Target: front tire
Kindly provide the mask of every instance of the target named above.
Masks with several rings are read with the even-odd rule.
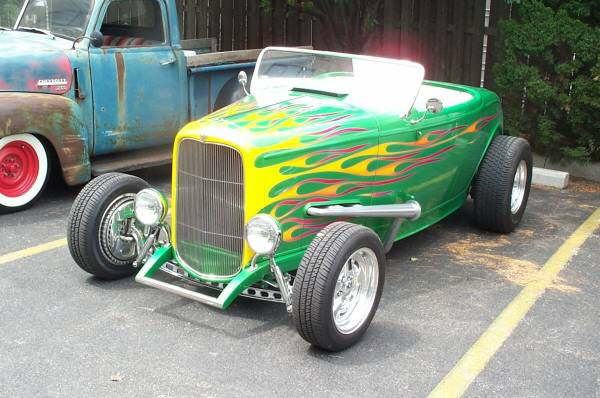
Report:
[[[471,195],[474,202],[474,214],[475,222],[482,228],[493,232],[506,233],[512,232],[520,222],[525,211],[530,191],[532,174],[532,155],[529,143],[525,139],[508,136],[496,136],[492,142],[481,164],[473,184]]]
[[[294,283],[292,298],[293,318],[298,332],[306,341],[316,346],[329,351],[340,351],[356,343],[366,331],[370,324],[379,304],[385,277],[385,259],[384,250],[378,236],[371,230],[365,227],[345,222],[335,222],[320,231],[309,246],[299,266]]]
[[[132,214],[134,196],[141,190],[149,187],[149,184],[140,178],[122,173],[108,173],[94,179],[84,187],[75,200],[70,212],[67,223],[67,237],[70,253],[77,264],[85,271],[103,279],[117,279],[131,275],[137,271],[133,264],[137,254],[135,243],[132,239],[124,240],[118,238],[127,227],[126,223],[136,222],[134,218],[123,219],[121,214]]]
[[[50,162],[46,149],[41,141],[32,134],[18,134],[0,138],[0,214],[23,210],[31,206],[41,195],[47,183],[50,172]]]

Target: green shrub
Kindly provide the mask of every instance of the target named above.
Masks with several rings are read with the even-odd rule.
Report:
[[[600,160],[600,8],[597,0],[523,0],[512,2],[512,17],[500,24],[502,46],[494,68],[496,92],[502,97],[505,114],[505,130],[512,135],[521,135],[529,138],[537,152],[556,159]]]

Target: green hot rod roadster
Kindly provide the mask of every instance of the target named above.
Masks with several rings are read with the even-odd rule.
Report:
[[[395,242],[426,228],[459,209],[470,194],[473,200],[475,222],[485,229],[508,234],[518,225],[526,208],[531,182],[531,150],[526,140],[502,135],[503,118],[499,98],[489,90],[424,80],[424,67],[412,62],[346,54],[286,48],[267,48],[261,53],[249,88],[247,76],[241,71],[239,80],[248,96],[231,105],[186,126],[179,133],[174,143],[170,223],[166,222],[169,207],[167,197],[137,177],[111,172],[95,179],[82,190],[71,209],[68,225],[68,238],[71,255],[82,269],[100,278],[113,279],[134,275],[138,282],[225,310],[239,296],[284,303],[299,333],[306,341],[332,352],[354,344],[369,326],[379,304],[384,282],[386,254]]]

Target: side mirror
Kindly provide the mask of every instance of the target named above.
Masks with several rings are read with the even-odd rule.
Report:
[[[246,95],[249,95],[249,93],[247,89],[248,77],[245,71],[240,71],[238,74],[238,81],[239,83],[242,87]]]
[[[85,38],[89,39],[92,46],[98,48],[103,46],[104,42],[104,37],[102,33],[97,31],[95,31],[89,36],[81,36],[76,38],[73,42],[72,49],[75,49],[75,45],[80,41]]]
[[[443,106],[442,101],[436,98],[431,98],[427,100],[426,105],[426,110],[431,113],[438,113],[442,111],[443,110]]]
[[[73,42],[72,49],[75,49],[75,45],[80,41],[85,38],[89,39],[92,46],[98,48],[103,46],[104,38],[103,34],[100,32],[95,31],[89,36],[81,36],[76,38]]]
[[[426,110],[420,118],[415,120],[410,120],[410,123],[414,125],[420,122],[425,119],[427,113],[431,113],[433,114],[441,112],[443,110],[443,106],[442,101],[436,98],[431,98],[427,100],[426,105]]]
[[[92,46],[98,48],[103,46],[104,42],[104,37],[102,33],[98,31],[93,31],[95,32],[92,32],[89,38]]]

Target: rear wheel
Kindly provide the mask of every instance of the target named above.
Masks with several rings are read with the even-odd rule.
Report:
[[[307,250],[301,262],[294,282],[292,300],[294,322],[300,335],[311,344],[330,351],[339,351],[351,346],[359,340],[368,328],[377,309],[384,281],[385,265],[384,250],[378,237],[373,231],[365,227],[345,222],[335,222],[323,229],[315,238]]]
[[[133,213],[134,197],[141,190],[149,187],[149,184],[140,178],[122,173],[108,173],[94,179],[84,187],[75,200],[67,221],[67,239],[72,257],[82,269],[98,277],[105,279],[117,279],[131,275],[137,271],[133,264],[137,254],[137,246],[131,231],[135,228],[142,230],[142,226],[138,225]]]
[[[0,138],[0,214],[22,210],[30,206],[38,199],[47,183],[50,172],[50,164],[47,152],[41,141],[32,134],[18,134]]]
[[[474,202],[474,214],[476,223],[481,227],[494,232],[507,233],[513,231],[522,219],[527,203],[531,185],[532,171],[532,156],[529,144],[525,139],[508,136],[498,136],[492,142],[483,160],[473,184],[471,195]]]

